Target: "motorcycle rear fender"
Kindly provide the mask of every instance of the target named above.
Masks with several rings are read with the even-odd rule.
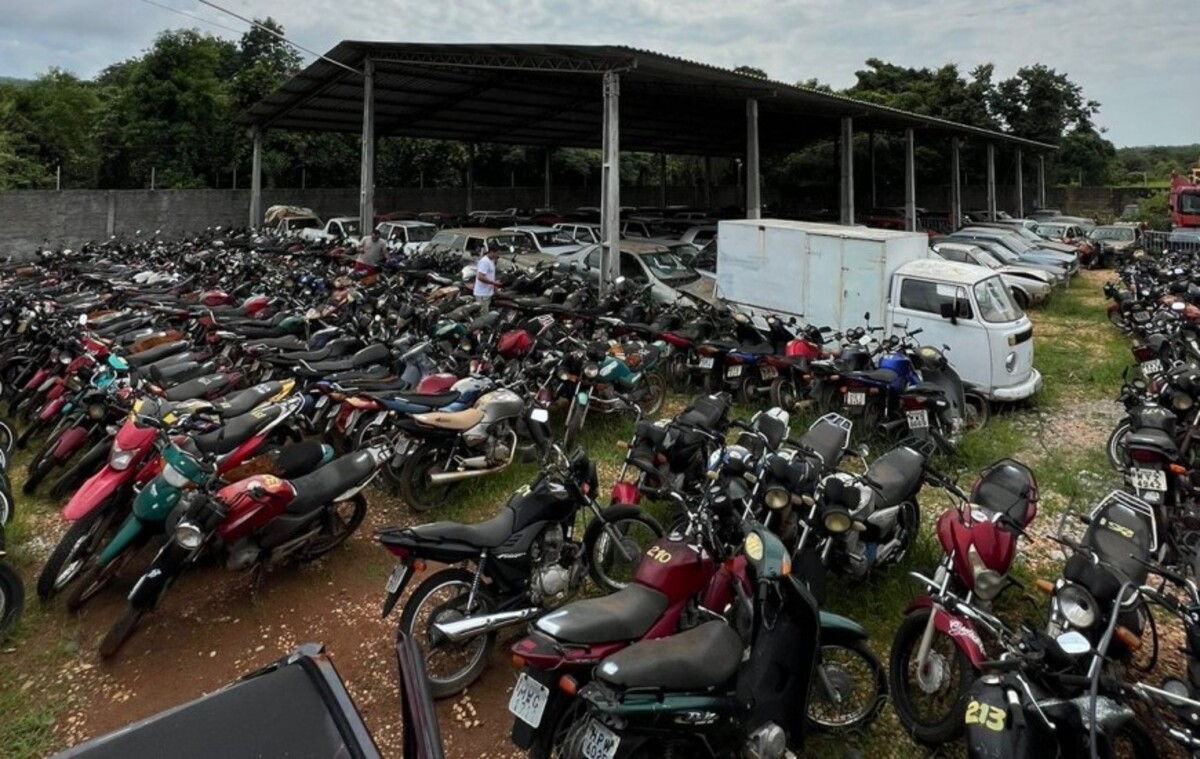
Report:
[[[72,496],[62,510],[61,514],[64,520],[73,522],[81,519],[100,507],[129,483],[136,472],[134,467],[128,467],[124,470],[116,470],[106,465],[102,470],[86,480]]]
[[[982,640],[969,620],[959,616],[952,615],[942,608],[934,606],[932,599],[926,596],[922,596],[914,601],[906,611],[906,615],[922,609],[931,609],[934,616],[936,633],[949,637],[968,659],[977,671],[981,670],[987,658]]]
[[[49,454],[55,460],[61,462],[67,459],[80,449],[88,439],[89,433],[88,427],[74,426],[65,431],[59,437]]]
[[[860,624],[853,620],[843,616],[824,611],[820,611],[819,615],[822,641],[826,640],[827,636],[836,636],[843,639],[858,640],[864,640],[868,639],[868,633]]]
[[[59,396],[49,400],[42,408],[39,413],[38,417],[41,422],[48,422],[56,416],[62,409],[66,401],[64,397]]]

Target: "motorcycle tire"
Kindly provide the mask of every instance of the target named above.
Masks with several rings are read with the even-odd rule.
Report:
[[[647,373],[643,380],[647,395],[639,405],[642,415],[647,418],[652,418],[658,415],[664,404],[667,392],[666,384],[662,376],[657,373]]]
[[[342,545],[361,525],[367,513],[367,501],[361,493],[348,500],[330,504],[326,509],[321,530],[316,538],[298,553],[298,560],[302,562],[312,561],[325,555]],[[349,513],[345,514],[344,508],[349,506]]]
[[[563,450],[570,454],[578,444],[587,415],[586,407],[581,408],[573,398],[569,408],[563,440]]]
[[[440,465],[447,454],[442,446],[434,444],[424,444],[417,448],[406,460],[400,474],[400,495],[412,511],[420,513],[424,513],[444,505],[457,488],[457,483],[453,483],[434,487],[427,480],[431,469]]]
[[[36,462],[36,464],[28,474],[26,479],[22,486],[22,492],[26,495],[31,495],[35,493],[38,487],[48,474],[55,468],[56,462],[54,458],[50,456],[45,456]]]
[[[653,543],[665,534],[659,523],[639,509],[619,506],[608,509],[590,523],[584,536],[584,549],[588,562],[589,575],[598,588],[607,593],[621,590],[629,584],[641,560]],[[609,531],[604,528],[608,524],[620,537],[622,552],[618,552]],[[640,533],[640,538],[631,536]]]
[[[101,566],[93,562],[89,563],[77,580],[72,583],[73,587],[66,597],[65,602],[67,609],[73,612],[77,612],[106,588],[113,581],[128,558],[134,551],[136,547],[131,546],[107,565]]]
[[[108,659],[116,655],[131,636],[146,613],[146,609],[135,608],[127,605],[123,613],[110,628],[99,645],[99,654],[102,659]]]
[[[541,723],[547,727],[537,729],[527,753],[528,759],[558,759],[570,755],[567,751],[570,736],[581,719],[585,724],[589,719],[585,700],[558,694],[552,692],[550,701],[547,705]]]
[[[64,588],[79,577],[80,573],[103,544],[116,525],[117,510],[111,506],[111,502],[106,502],[73,523],[56,545],[38,577],[36,591],[39,599],[44,602],[48,601]],[[71,567],[70,574],[64,577],[67,567]]]
[[[15,628],[19,621],[24,608],[25,594],[24,586],[20,577],[13,567],[0,560],[0,642],[5,641]]]
[[[0,526],[4,526],[10,523],[14,515],[13,500],[10,494],[6,488],[0,488]]]
[[[929,745],[942,745],[956,740],[964,734],[965,695],[975,681],[977,674],[968,658],[949,636],[935,633],[930,651],[930,656],[937,655],[937,666],[945,668],[936,689],[927,691],[918,683],[915,659],[932,610],[928,608],[909,613],[901,622],[893,638],[889,666],[889,684],[893,706],[903,728],[917,741]],[[913,697],[923,691],[922,695],[940,695],[940,705],[923,714]],[[939,646],[948,649],[949,653],[934,649]]]
[[[745,405],[749,406],[756,405],[758,398],[758,388],[757,383],[747,376],[741,380],[736,390],[736,396],[739,402]]]
[[[702,380],[702,388],[705,395],[712,395],[723,391],[725,387],[723,376],[718,375],[712,370],[706,370]]]
[[[834,635],[826,637],[823,633],[821,643],[821,661],[811,683],[807,722],[812,729],[820,731],[859,731],[871,725],[879,715],[887,699],[887,675],[877,656],[872,652],[865,640]],[[851,713],[832,716],[820,709],[822,702],[837,706],[827,688],[833,688],[838,700],[850,699],[862,705]],[[856,676],[850,669],[858,670]]]
[[[6,455],[11,453],[15,441],[15,437],[11,427],[6,423],[0,420],[0,447]]]
[[[793,378],[781,376],[772,381],[769,391],[769,395],[772,406],[780,408],[791,413],[798,409],[800,401],[800,396],[796,382]]]
[[[16,441],[16,448],[19,450],[24,450],[28,444],[44,427],[44,423],[39,419],[31,419]]]
[[[682,352],[673,352],[668,356],[664,370],[671,386],[678,389],[690,386],[692,378],[688,368],[687,357],[686,353]]]
[[[990,419],[991,413],[990,401],[982,396],[975,393],[967,393],[965,397],[966,407],[964,411],[964,431],[973,431],[983,429]]]
[[[1118,309],[1107,313],[1108,318],[1111,324],[1124,334],[1129,334],[1132,330],[1128,321],[1122,313]]]
[[[460,567],[448,567],[432,574],[414,589],[405,605],[399,624],[400,629],[411,638],[420,642],[426,658],[426,670],[432,696],[439,699],[457,695],[475,682],[486,667],[497,636],[495,630],[459,644],[432,640],[428,629],[416,630],[424,621],[417,618],[429,598],[438,591],[457,587],[462,591],[452,599],[437,604],[431,611],[430,624],[440,618],[462,619],[463,615],[457,607],[462,606],[474,583],[475,574]],[[478,647],[465,665],[446,676],[442,676],[440,667],[430,666],[435,658],[472,647]],[[484,588],[480,587],[475,593],[479,612],[490,614],[497,606]]]
[[[1127,418],[1119,422],[1110,435],[1106,443],[1106,453],[1110,463],[1116,471],[1124,472],[1126,465],[1126,449],[1125,440],[1132,431],[1132,422]]]

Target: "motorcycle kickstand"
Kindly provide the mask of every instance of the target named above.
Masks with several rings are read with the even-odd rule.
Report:
[[[260,561],[254,565],[250,572],[249,588],[250,594],[250,601],[252,606],[257,606],[258,597],[258,593],[263,584],[265,572],[264,566]]]

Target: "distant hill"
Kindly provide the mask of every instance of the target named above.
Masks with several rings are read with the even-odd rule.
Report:
[[[0,76],[0,85],[5,85],[26,86],[32,83],[33,80],[21,78],[4,76]]]

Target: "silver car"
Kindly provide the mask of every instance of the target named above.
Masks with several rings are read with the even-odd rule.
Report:
[[[1001,262],[982,247],[960,243],[939,242],[932,245],[931,249],[943,260],[985,267],[997,272],[1011,292],[1016,303],[1023,309],[1045,303],[1052,292],[1055,275],[1048,272],[1027,267],[1007,265]]]

